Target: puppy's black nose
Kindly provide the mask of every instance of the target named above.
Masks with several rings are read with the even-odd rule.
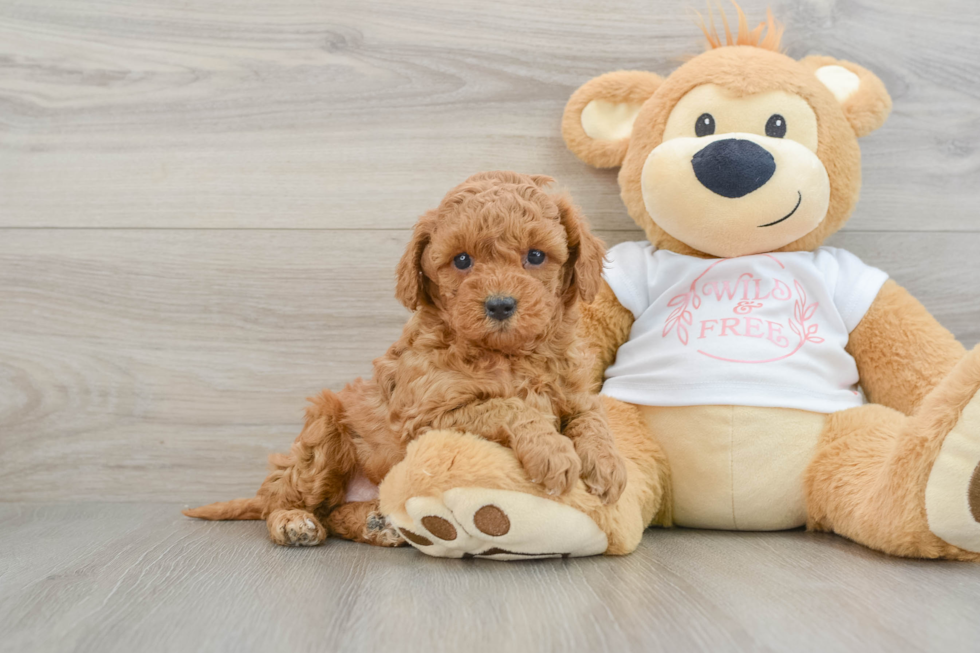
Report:
[[[487,299],[484,304],[486,315],[492,319],[502,321],[507,319],[512,316],[516,309],[517,303],[515,298],[507,296],[494,296]]]
[[[692,163],[696,177],[708,190],[727,198],[737,198],[745,196],[764,185],[774,174],[776,167],[773,156],[764,148],[749,140],[731,138],[716,141],[705,147],[693,156]]]

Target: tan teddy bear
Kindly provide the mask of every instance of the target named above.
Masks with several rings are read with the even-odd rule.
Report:
[[[911,557],[980,560],[980,353],[967,351],[903,288],[847,251],[821,245],[851,216],[861,186],[859,138],[882,126],[892,104],[881,80],[860,66],[823,56],[794,60],[778,52],[781,29],[771,20],[750,31],[740,10],[738,35],[705,28],[710,48],[665,78],[639,71],[616,71],[588,81],[568,101],[561,129],[570,150],[595,167],[620,167],[619,180],[626,208],[649,242],[619,244],[608,252],[604,289],[583,312],[581,331],[597,353],[596,375],[619,449],[629,462],[627,489],[618,503],[605,507],[579,483],[566,496],[552,497],[528,480],[510,450],[470,435],[437,431],[419,439],[381,485],[382,508],[398,526],[426,535],[419,549],[433,555],[516,557],[629,553],[649,524],[740,530],[773,530],[803,527],[834,532],[882,552]],[[461,535],[447,542],[424,530],[420,520],[431,513],[452,521]],[[479,516],[494,514],[492,528]]]

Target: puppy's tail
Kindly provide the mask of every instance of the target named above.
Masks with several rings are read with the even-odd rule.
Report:
[[[208,520],[253,520],[262,519],[264,510],[267,502],[265,498],[257,496],[250,498],[242,498],[224,502],[219,502],[182,511],[185,516]]]
[[[274,454],[269,457],[271,470],[255,497],[221,502],[183,511],[189,517],[211,520],[253,520],[266,518],[276,508],[312,508],[326,502],[331,508],[344,502],[347,481],[352,476],[357,465],[357,452],[352,440],[339,423],[344,409],[340,399],[334,392],[324,391],[319,395],[310,399],[304,428],[293,444],[289,454]]]

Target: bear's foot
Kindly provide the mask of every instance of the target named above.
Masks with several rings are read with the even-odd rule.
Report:
[[[479,557],[500,560],[512,560],[601,555],[608,547],[607,536],[588,515],[567,505],[521,492],[473,487],[449,489],[438,498],[433,496],[417,496],[408,499],[404,505],[408,518],[394,516],[390,517],[402,536],[416,548],[430,556],[461,558]]]
[[[956,423],[946,436],[930,472],[925,494],[926,515],[930,531],[938,537],[948,543],[971,552],[980,552],[980,396],[974,396],[965,407]]]

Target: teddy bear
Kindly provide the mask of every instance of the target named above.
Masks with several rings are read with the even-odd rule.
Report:
[[[562,121],[562,134],[572,154],[598,168],[619,168],[618,179],[626,209],[648,240],[618,244],[607,253],[602,290],[583,310],[579,331],[595,355],[594,379],[629,476],[620,501],[606,506],[580,482],[563,495],[553,496],[528,478],[510,450],[470,434],[436,430],[415,441],[380,486],[381,508],[397,527],[422,535],[412,545],[431,556],[511,558],[629,554],[649,525],[735,530],[781,530],[801,527],[835,533],[886,554],[918,558],[980,560],[980,351],[967,351],[916,299],[884,273],[844,250],[822,244],[850,218],[861,182],[859,139],[882,126],[892,105],[883,82],[862,66],[821,55],[794,60],[778,51],[782,29],[771,17],[751,30],[740,8],[737,31],[702,24],[709,47],[665,77],[642,71],[615,71],[588,81],[569,98]],[[427,531],[422,520],[432,514],[455,524],[451,540]]]

